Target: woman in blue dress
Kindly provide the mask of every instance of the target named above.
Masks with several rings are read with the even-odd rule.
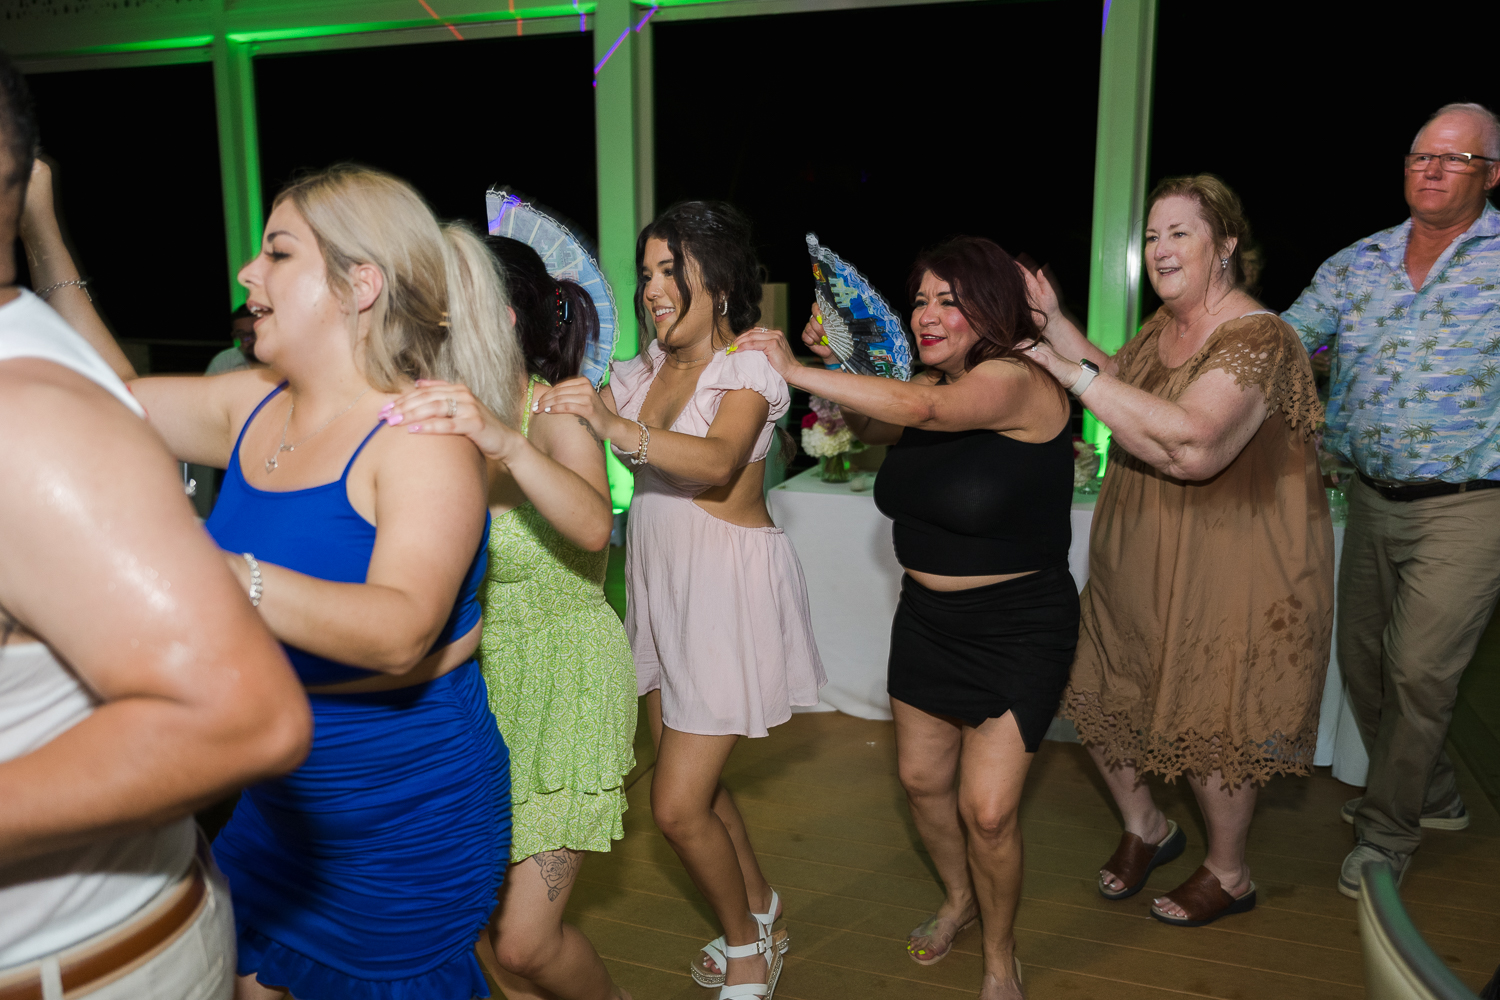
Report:
[[[315,720],[314,746],[305,764],[287,777],[248,788],[213,849],[231,884],[238,935],[238,1000],[460,1000],[489,995],[473,951],[496,900],[509,842],[508,762],[475,660],[487,523],[485,464],[465,438],[414,434],[386,423],[387,404],[423,377],[463,382],[496,413],[517,413],[522,364],[495,264],[481,241],[462,228],[441,226],[418,194],[401,180],[361,168],[337,168],[293,183],[276,200],[259,254],[239,272],[256,320],[256,355],[270,367],[205,378],[139,378],[95,315],[69,316],[127,381],[178,458],[228,470],[208,528],[306,685]]]

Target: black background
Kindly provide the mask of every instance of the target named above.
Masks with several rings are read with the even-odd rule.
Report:
[[[799,332],[812,300],[812,281],[804,237],[809,230],[870,278],[899,312],[905,312],[907,271],[920,248],[960,233],[990,237],[1011,251],[1053,264],[1076,311],[1086,305],[1098,84],[1100,17],[1095,0],[1056,0],[1044,3],[973,3],[659,24],[655,35],[656,165],[658,207],[686,198],[726,198],[748,213],[769,279],[789,284],[789,325]]]
[[[212,69],[207,63],[30,75],[28,82],[36,102],[43,150],[58,162],[56,178],[60,216],[102,315],[124,339],[151,340],[228,341],[228,295],[224,225]],[[153,366],[164,370],[201,370],[218,347],[178,348],[162,345],[152,349]]]
[[[493,184],[512,186],[569,219],[592,237],[597,213],[591,34],[571,33],[255,58],[255,72],[265,210],[283,185],[299,172],[349,160],[391,172],[415,184],[442,218],[465,218],[484,231],[484,191]]]

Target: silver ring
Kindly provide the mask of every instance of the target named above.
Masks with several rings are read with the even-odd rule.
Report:
[[[446,416],[451,419],[456,417],[457,409],[457,403],[456,399],[452,397],[447,397],[447,411]]]

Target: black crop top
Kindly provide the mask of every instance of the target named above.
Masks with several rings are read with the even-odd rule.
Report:
[[[1026,443],[987,429],[945,433],[906,427],[898,443],[890,449],[875,481],[874,498],[879,510],[894,521],[893,538],[898,562],[907,569],[947,576],[976,576],[1041,570],[1066,563],[1071,539],[1070,513],[1073,488],[1074,453],[1067,428],[1047,443]]]

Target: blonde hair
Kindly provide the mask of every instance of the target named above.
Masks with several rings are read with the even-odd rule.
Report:
[[[1215,175],[1204,173],[1195,175],[1166,178],[1156,184],[1147,201],[1147,215],[1158,201],[1171,196],[1186,196],[1197,204],[1201,216],[1208,225],[1216,253],[1228,258],[1224,273],[1234,288],[1243,287],[1247,282],[1247,254],[1252,248],[1250,229],[1240,199],[1231,188]],[[1225,254],[1224,248],[1231,238],[1237,241],[1233,250]],[[1261,262],[1256,260],[1256,280],[1258,280]]]
[[[523,360],[508,312],[509,301],[489,248],[461,223],[440,224],[422,197],[408,183],[386,173],[353,165],[339,165],[293,181],[277,195],[275,206],[289,200],[312,229],[323,253],[330,287],[345,302],[351,301],[350,269],[365,263],[381,270],[384,285],[370,309],[370,328],[363,350],[363,372],[372,386],[383,393],[397,391],[405,380],[432,378],[463,383],[502,420],[513,425],[519,414]]]

